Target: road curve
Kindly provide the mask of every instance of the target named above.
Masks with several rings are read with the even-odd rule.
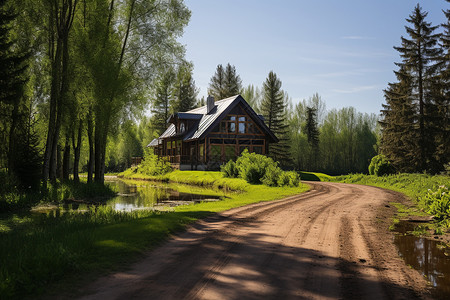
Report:
[[[392,201],[401,201],[402,195],[374,187],[334,183],[310,183],[312,189],[306,193],[271,202],[260,203],[230,210],[198,222],[189,227],[187,231],[171,239],[160,247],[149,253],[147,258],[137,263],[128,271],[113,274],[100,279],[84,289],[82,299],[343,299],[401,299],[430,298],[426,282],[422,276],[405,265],[398,255],[391,234],[387,230],[394,208],[388,204]]]

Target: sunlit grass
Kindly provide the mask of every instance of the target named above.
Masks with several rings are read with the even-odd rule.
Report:
[[[0,221],[0,256],[2,260],[0,267],[0,299],[19,298],[26,295],[43,293],[50,283],[59,282],[64,278],[63,285],[71,285],[76,275],[89,274],[100,274],[137,259],[145,252],[159,244],[172,234],[181,230],[188,224],[217,212],[252,203],[278,199],[306,191],[309,187],[302,184],[298,187],[269,187],[262,185],[250,185],[245,180],[224,178],[220,172],[176,171],[159,178],[151,178],[160,181],[170,181],[169,187],[174,187],[181,192],[214,195],[226,195],[225,200],[174,207],[172,211],[164,212],[149,210],[137,210],[130,212],[118,212],[109,207],[91,208],[87,213],[58,213],[27,215],[28,216],[12,215]],[[133,183],[139,185],[143,181],[135,181]],[[209,187],[206,191],[203,187]]]

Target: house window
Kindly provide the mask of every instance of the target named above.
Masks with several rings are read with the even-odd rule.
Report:
[[[183,133],[185,130],[185,126],[184,122],[181,122],[180,124],[180,128],[179,129],[180,133]]]
[[[199,147],[199,154],[200,162],[204,163],[204,144],[200,144]]]

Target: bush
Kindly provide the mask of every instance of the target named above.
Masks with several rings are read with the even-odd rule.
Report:
[[[145,151],[144,158],[140,165],[139,166],[137,171],[140,173],[152,176],[162,175],[172,171],[172,167],[168,161],[162,158],[160,158],[156,155],[154,154],[153,149],[147,148]]]
[[[384,155],[380,154],[381,155],[374,156],[372,159],[368,169],[370,175],[382,176],[391,174],[395,173],[395,169],[394,168]]]
[[[236,163],[232,160],[231,160],[227,163],[225,164],[220,167],[221,172],[224,174],[224,177],[231,178],[235,178],[239,177],[239,172],[236,166]]]
[[[280,179],[285,176],[283,175],[285,174],[275,163],[268,166],[264,175],[261,181],[264,185],[271,186],[285,186],[284,181],[281,181],[281,185],[280,183]],[[287,184],[289,183],[289,179],[287,179]]]
[[[433,190],[429,189],[427,193],[423,199],[427,208],[427,212],[434,215],[437,219],[441,221],[445,219],[449,219],[450,215],[450,196],[448,188],[445,186],[438,186],[437,190]]]
[[[254,153],[249,153],[246,148],[236,162],[236,167],[239,173],[239,177],[244,179],[248,182],[252,184],[260,184],[262,179],[266,173],[266,169],[271,165],[276,164],[272,159],[265,156]]]
[[[248,183],[255,184],[259,184],[261,183],[268,186],[298,186],[299,182],[299,175],[295,172],[285,172],[280,168],[278,166],[277,162],[274,162],[271,158],[255,153],[249,153],[247,149],[246,149],[235,163],[231,160],[220,168],[225,177],[239,177],[246,180]]]

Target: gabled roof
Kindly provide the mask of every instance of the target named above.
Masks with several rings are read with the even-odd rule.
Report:
[[[240,103],[243,108],[252,119],[263,131],[265,133],[269,135],[272,142],[278,142],[278,138],[273,133],[265,124],[262,117],[256,113],[240,95],[235,96],[214,102],[215,106],[208,114],[206,105],[186,112],[178,113],[178,117],[181,119],[190,119],[199,120],[198,125],[191,128],[184,134],[183,139],[185,141],[189,141],[203,138],[237,105]],[[176,135],[175,125],[171,124],[159,138],[160,139],[171,137]],[[148,146],[154,146],[153,140]]]

